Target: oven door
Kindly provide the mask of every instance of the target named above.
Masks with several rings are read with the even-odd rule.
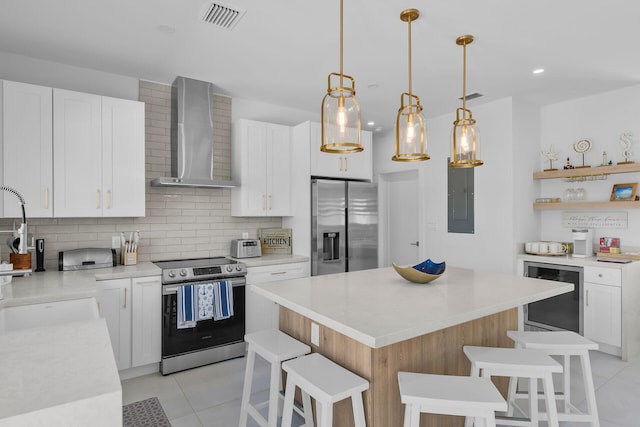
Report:
[[[246,281],[244,277],[230,278],[223,279],[231,282],[233,294],[233,305],[234,315],[228,319],[218,320],[199,320],[194,328],[177,329],[177,290],[179,286],[198,284],[193,282],[181,284],[163,285],[163,293],[162,359],[201,350],[243,342],[245,331],[245,289]]]

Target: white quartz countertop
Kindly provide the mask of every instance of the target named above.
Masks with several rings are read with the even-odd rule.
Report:
[[[620,258],[597,258],[596,256],[588,257],[575,257],[571,255],[548,256],[544,255],[523,254],[519,254],[518,259],[535,262],[548,263],[559,265],[583,266],[614,268],[620,269],[630,264],[637,264],[639,261],[633,261],[630,263],[623,263],[611,262],[614,261],[620,261]],[[601,259],[604,261],[597,261]]]
[[[0,426],[105,426],[122,425],[122,396],[121,387],[107,328],[104,318],[68,323],[59,325],[13,331],[0,334]]]
[[[391,268],[392,267],[250,285],[257,293],[281,305],[373,348],[382,347],[442,329],[573,290],[574,284],[521,277],[508,274],[449,267],[442,276],[429,284],[414,284],[403,279]]]
[[[0,285],[3,298],[0,302],[0,308],[6,306],[32,304],[44,302],[92,297],[96,295],[96,280],[104,280],[153,276],[161,275],[161,269],[150,262],[144,262],[130,266],[119,266],[111,268],[107,268],[73,271],[55,271],[35,272],[28,276],[20,277],[13,277],[11,284]]]
[[[267,254],[259,257],[245,258],[230,258],[246,264],[248,268],[253,267],[293,263],[308,262],[310,257],[292,254],[285,255],[271,254]]]

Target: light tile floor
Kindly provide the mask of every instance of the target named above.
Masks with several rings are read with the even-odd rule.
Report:
[[[127,404],[157,395],[173,427],[236,427],[238,422],[246,358],[239,358],[169,375],[164,377],[158,373],[122,381],[123,403]],[[623,362],[619,358],[598,352],[590,352],[598,407],[602,427],[640,427],[640,361]],[[268,364],[257,357],[252,398],[253,402],[266,400],[269,380]],[[579,363],[572,362],[572,395],[572,400],[579,408],[584,409],[584,395],[581,386]],[[588,426],[584,423],[561,423],[561,427]],[[250,419],[249,426],[254,427],[258,425]],[[294,425],[302,424],[299,417]]]

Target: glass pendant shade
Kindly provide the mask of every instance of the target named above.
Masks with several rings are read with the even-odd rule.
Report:
[[[322,117],[321,130],[321,145],[320,149],[322,152],[342,154],[360,152],[364,149],[360,140],[361,126],[360,109],[359,104],[355,97],[355,82],[354,78],[343,73],[343,0],[340,0],[340,73],[329,73],[327,94],[323,97],[321,112]],[[333,85],[332,80],[338,80],[338,85]]]
[[[360,111],[359,103],[355,97],[354,80],[349,76],[333,73],[329,75],[329,87],[322,103],[322,140],[321,151],[331,153],[353,153],[363,151],[363,147],[360,141],[360,132],[361,128]],[[347,80],[351,82],[351,87],[331,87],[331,77],[339,77],[341,81]]]
[[[448,167],[459,168],[468,168],[482,165],[483,161],[479,159],[480,155],[479,134],[478,128],[470,110],[458,108],[456,112],[457,117],[452,130],[452,144],[451,161]]]
[[[451,160],[449,164],[449,168],[468,168],[482,165],[483,161],[479,159],[480,155],[479,134],[475,120],[473,119],[471,110],[466,108],[466,46],[473,42],[474,38],[470,35],[466,35],[456,38],[456,44],[463,47],[463,107],[456,110],[456,119],[452,131]]]
[[[415,9],[407,9],[401,13],[400,18],[403,22],[408,22],[408,71],[409,91],[401,94],[401,105],[398,111],[396,122],[396,137],[395,154],[392,158],[393,161],[402,161],[406,162],[427,160],[430,158],[426,151],[425,120],[422,114],[422,108],[419,97],[412,94],[411,40],[411,22],[416,20],[419,16],[419,11]]]
[[[425,121],[419,100],[416,96],[405,93],[402,96],[401,106],[398,112],[396,120],[396,153],[391,159],[395,161],[422,161],[430,158],[426,151],[427,144],[425,128]],[[410,103],[405,105],[404,100],[406,96],[410,99]]]

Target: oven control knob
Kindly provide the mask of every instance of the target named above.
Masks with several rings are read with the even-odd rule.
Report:
[[[242,269],[243,268],[239,265],[236,265],[236,271],[241,271]]]
[[[187,271],[186,269],[182,269],[180,272],[180,276],[183,277],[185,277],[187,275]]]
[[[230,265],[228,265],[227,267],[226,265],[226,270],[227,272],[231,272],[233,269],[234,268]]]
[[[170,278],[174,278],[175,276],[175,272],[172,270],[171,269],[168,273],[168,275]]]

